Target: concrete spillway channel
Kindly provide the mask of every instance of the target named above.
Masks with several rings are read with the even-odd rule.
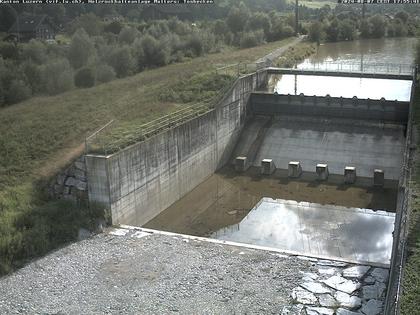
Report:
[[[307,276],[289,292],[289,302],[283,302],[285,314],[293,308],[318,309],[319,314],[347,314],[345,310],[373,314],[391,310],[398,287],[398,273],[402,234],[401,223],[406,211],[407,186],[407,165],[411,136],[410,105],[413,77],[409,75],[339,74],[285,70],[269,68],[238,79],[216,108],[200,116],[109,156],[86,155],[89,199],[103,204],[111,211],[113,225],[136,226],[145,233],[164,233],[159,230],[215,239],[210,242],[230,242],[234,245],[280,252],[287,256],[304,256],[319,262],[325,260],[333,261],[325,269]],[[319,87],[323,77],[337,86],[323,87],[321,95],[304,94],[311,76]],[[385,83],[387,97],[370,96],[363,86],[369,87]],[[348,95],[349,79],[363,81],[352,96]],[[272,75],[278,78],[276,93],[266,91]],[[261,160],[272,163],[268,175],[261,174]],[[292,76],[293,84],[281,82],[282,77]],[[299,167],[299,173],[291,173],[290,167]],[[234,167],[239,160],[243,168]],[[354,269],[344,270],[349,263]],[[392,270],[388,282],[388,269]],[[393,96],[392,85],[397,89]]]

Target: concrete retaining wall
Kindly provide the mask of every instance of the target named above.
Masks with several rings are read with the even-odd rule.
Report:
[[[179,199],[203,181],[217,169],[227,163],[245,121],[248,100],[251,92],[266,81],[266,72],[260,72],[238,79],[216,108],[203,115],[127,148],[117,153],[107,157],[87,155],[86,159],[89,187],[89,197],[90,201],[100,202],[111,210],[113,224],[128,224],[141,226]]]
[[[277,115],[306,115],[314,117],[344,118],[348,119],[384,121],[398,123],[407,123],[409,110],[409,102],[364,99],[352,98],[330,97],[295,95],[284,95],[261,92],[251,94],[251,109],[254,114]]]

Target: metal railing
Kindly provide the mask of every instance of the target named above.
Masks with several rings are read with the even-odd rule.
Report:
[[[380,63],[365,63],[343,62],[321,62],[319,63],[304,63],[297,66],[297,69],[302,70],[324,71],[339,72],[352,72],[359,73],[382,74],[407,75],[414,75],[414,66],[410,64],[402,64]]]
[[[413,131],[412,127],[413,121],[413,104],[415,89],[418,88],[414,82],[413,84],[410,103],[409,120],[407,128],[406,142],[402,169],[401,169],[399,198],[397,206],[397,211],[395,221],[394,237],[392,253],[392,258],[390,266],[390,274],[388,286],[388,290],[385,302],[385,314],[392,314],[396,315],[400,313],[400,306],[402,290],[402,285],[407,248],[407,238],[409,226],[408,222],[409,218],[409,200],[411,177],[410,166],[410,152],[412,141],[413,141],[412,136]]]
[[[224,74],[236,76],[239,76],[252,73],[258,71],[271,65],[271,63],[264,61],[260,61],[262,62],[247,63],[243,63],[225,64],[218,64],[214,65],[217,74]]]
[[[86,154],[93,154],[108,155],[121,150],[131,145],[144,140],[167,129],[175,127],[182,123],[198,116],[206,113],[212,109],[207,104],[193,104],[195,105],[185,106],[181,109],[140,125],[130,125],[114,120],[111,121],[86,139],[85,144],[86,150],[85,148]]]
[[[148,122],[140,125],[112,120],[85,139],[85,150],[86,154],[93,154],[108,155],[121,150],[131,145],[144,140],[167,129],[175,127],[180,124],[191,119],[209,112],[214,106],[220,102],[231,86],[228,85],[221,89],[213,96],[193,104],[183,104],[181,109],[170,113]]]

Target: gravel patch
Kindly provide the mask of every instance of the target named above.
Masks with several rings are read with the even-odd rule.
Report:
[[[168,314],[173,313],[196,314],[268,313],[279,314],[283,307],[292,303],[291,291],[299,285],[302,272],[316,272],[313,261],[257,250],[211,243],[178,237],[127,231],[129,232],[104,233],[70,245],[33,262],[11,275],[0,279],[0,314],[58,314],[130,314],[134,313],[149,314]]]

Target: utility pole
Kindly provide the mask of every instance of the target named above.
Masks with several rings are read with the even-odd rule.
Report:
[[[295,0],[295,35],[298,36],[299,19],[298,4],[298,0]]]

